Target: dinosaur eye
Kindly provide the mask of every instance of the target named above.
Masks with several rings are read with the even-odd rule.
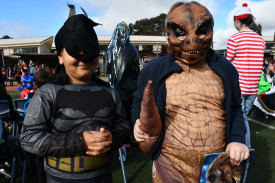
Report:
[[[176,32],[179,34],[183,32],[178,28],[177,27]]]
[[[174,27],[173,28],[173,32],[176,37],[181,40],[185,39],[185,38],[187,35],[187,33],[184,29],[177,26],[176,26]]]
[[[212,21],[208,20],[206,21],[200,25],[196,31],[196,33],[198,36],[198,37],[202,39],[203,38],[204,38],[211,28],[211,22]]]
[[[174,36],[178,38],[178,39],[182,41],[183,40],[185,39],[188,33],[183,27],[178,25],[178,24],[171,22],[167,22],[167,28],[171,30],[172,31]]]
[[[198,34],[206,34],[207,28],[204,26],[203,26],[199,27],[199,29],[197,31]]]

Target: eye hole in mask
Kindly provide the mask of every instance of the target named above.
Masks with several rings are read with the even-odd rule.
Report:
[[[74,46],[73,51],[74,53],[78,55],[83,55],[84,54],[83,51],[82,52],[79,48],[75,47]]]
[[[176,24],[172,24],[171,27],[172,25],[172,29],[175,36],[180,40],[184,40],[186,37],[188,33],[187,32],[184,28],[181,27]]]
[[[206,21],[200,25],[196,31],[196,33],[200,39],[203,39],[209,31],[211,28],[211,22],[212,21],[208,20]]]

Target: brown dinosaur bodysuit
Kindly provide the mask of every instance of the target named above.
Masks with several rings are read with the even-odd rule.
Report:
[[[199,182],[201,172],[203,156],[206,153],[225,151],[227,126],[225,116],[225,108],[224,104],[225,100],[224,84],[220,76],[216,74],[217,70],[216,65],[222,65],[222,63],[216,64],[219,60],[214,58],[210,60],[211,69],[206,61],[210,55],[208,54],[213,44],[213,29],[214,23],[213,16],[206,7],[195,1],[191,2],[178,2],[172,5],[167,15],[165,23],[166,32],[165,37],[172,57],[183,69],[182,73],[172,60],[170,56],[166,63],[161,63],[159,68],[154,60],[150,66],[150,63],[141,75],[148,80],[152,80],[154,86],[160,86],[160,93],[154,91],[154,96],[156,100],[161,100],[165,98],[165,101],[156,101],[157,106],[160,113],[162,122],[160,126],[158,121],[147,118],[142,119],[141,116],[155,116],[148,109],[155,109],[155,107],[143,105],[144,104],[154,104],[152,97],[144,97],[149,96],[146,88],[144,91],[140,113],[140,127],[135,124],[135,135],[143,136],[145,132],[151,137],[150,125],[154,125],[155,128],[161,129],[164,136],[159,136],[160,133],[153,134],[154,139],[150,140],[140,141],[142,146],[141,150],[147,155],[154,159],[152,176],[155,183],[172,183],[176,182],[185,183],[195,183]],[[156,78],[153,74],[154,69],[161,69],[161,73],[157,73]],[[229,100],[237,99],[236,104],[241,101],[239,97],[231,98],[228,94]],[[142,76],[139,83],[142,88],[145,84],[143,80]],[[166,94],[165,92],[163,84],[165,84],[166,90]],[[158,141],[152,141],[158,137]],[[241,111],[240,106],[237,111]],[[165,111],[162,110],[165,105]],[[152,99],[147,101],[144,99]],[[240,112],[238,116],[241,117]]]
[[[155,183],[168,182],[179,182],[183,183],[190,182],[195,183],[199,182],[201,167],[204,153],[220,152],[225,150],[225,131],[226,127],[224,106],[224,91],[221,78],[211,70],[206,61],[200,61],[192,65],[186,64],[180,61],[175,61],[183,68],[183,72],[179,74],[177,73],[172,74],[166,81],[167,96],[166,101],[165,135],[161,153],[158,159],[154,162],[153,169],[153,180]]]

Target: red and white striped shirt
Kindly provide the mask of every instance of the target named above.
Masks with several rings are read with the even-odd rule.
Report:
[[[265,42],[260,35],[255,32],[251,30],[244,30],[232,35],[228,40],[227,50],[227,54],[226,58],[231,62],[232,62],[236,69],[238,69],[240,86],[242,95],[256,95],[258,91],[259,85],[260,80],[263,67],[264,58]]]

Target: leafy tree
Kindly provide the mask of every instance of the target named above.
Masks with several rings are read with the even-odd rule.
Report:
[[[163,13],[155,17],[148,19],[147,18],[139,20],[136,21],[135,24],[131,23],[129,25],[130,30],[130,34],[135,35],[157,35],[161,36],[165,35],[165,24],[166,14]]]
[[[11,39],[13,38],[7,35],[5,35],[0,38],[1,39]]]
[[[262,35],[262,27],[260,23],[258,24],[254,23],[250,26],[250,30],[251,29],[256,32],[260,35]]]

